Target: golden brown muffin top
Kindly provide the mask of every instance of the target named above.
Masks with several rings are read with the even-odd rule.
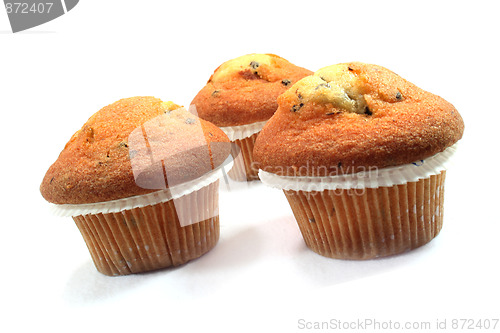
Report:
[[[92,116],[71,138],[55,162],[46,173],[40,188],[42,194],[45,199],[56,204],[77,204],[101,202],[149,193],[198,178],[221,164],[229,154],[229,139],[221,130],[209,122],[201,120],[186,110],[171,102],[165,102],[153,97],[134,97],[120,100],[103,108]]]
[[[255,143],[254,157],[263,170],[282,175],[299,176],[319,176],[352,173],[364,171],[374,167],[380,168],[405,164],[424,159],[442,151],[456,142],[462,137],[464,126],[461,116],[453,106],[442,98],[421,89],[389,70],[380,66],[355,62],[325,67],[298,82],[278,98],[279,108],[260,133]]]
[[[309,70],[296,66],[281,57],[271,54],[249,54],[228,61],[219,66],[210,78],[206,85],[196,96],[190,104],[195,106],[199,117],[222,127],[244,125],[268,120],[274,113],[278,107],[276,98],[293,84],[305,76],[312,74]]]

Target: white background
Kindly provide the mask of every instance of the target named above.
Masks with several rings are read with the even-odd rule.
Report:
[[[499,22],[496,1],[339,1],[225,2],[82,0],[73,10],[58,19],[22,33],[12,34],[5,11],[0,10],[0,71],[2,228],[0,232],[1,281],[0,288],[0,330],[7,332],[114,331],[184,332],[209,331],[294,332],[314,321],[373,319],[382,322],[430,322],[434,329],[437,320],[445,321],[450,332],[453,318],[487,319],[500,317],[499,264],[498,162],[499,84]],[[453,168],[449,170],[446,187],[444,227],[440,235],[428,245],[406,254],[384,259],[358,262],[326,259],[306,249],[283,193],[257,184],[237,190],[222,192],[220,205],[221,239],[214,251],[182,267],[126,277],[105,277],[96,271],[86,247],[72,219],[51,216],[38,188],[44,174],[72,134],[98,109],[121,98],[147,94],[187,105],[219,64],[234,57],[253,52],[274,53],[311,70],[341,62],[356,60],[385,66],[423,88],[452,102],[464,118],[466,129]]]

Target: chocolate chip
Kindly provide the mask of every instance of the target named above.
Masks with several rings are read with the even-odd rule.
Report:
[[[368,106],[366,106],[365,109],[364,113],[367,115],[371,116],[373,114],[371,110],[370,110]]]
[[[398,100],[402,100],[402,94],[398,91],[396,94],[396,99]]]
[[[301,103],[297,105],[293,105],[291,109],[291,112],[296,112],[300,110],[304,105],[304,103]]]
[[[352,70],[354,69],[348,66],[348,70],[350,71],[354,71]]]
[[[253,60],[250,64],[250,67],[254,69],[257,69],[260,65],[258,62],[254,61]]]
[[[281,82],[284,86],[288,86],[291,82],[291,81],[287,79],[283,79]]]

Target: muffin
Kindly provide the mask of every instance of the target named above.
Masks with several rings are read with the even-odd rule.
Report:
[[[211,123],[201,120],[186,110],[171,102],[165,102],[153,97],[134,97],[120,100],[103,108],[92,116],[71,138],[45,175],[40,188],[42,196],[53,205],[55,212],[60,215],[72,216],[86,243],[98,271],[107,275],[121,275],[143,272],[182,264],[201,256],[215,246],[219,237],[218,196],[218,182],[220,169],[230,152],[229,140],[223,132]]]
[[[265,184],[284,190],[307,246],[323,256],[344,259],[366,259],[397,254],[422,246],[437,236],[442,227],[445,171],[456,148],[456,143],[462,136],[464,128],[463,120],[453,105],[442,98],[421,89],[382,66],[353,62],[325,67],[298,82],[278,98],[279,108],[260,133],[255,143],[254,156],[260,167],[259,176]]]
[[[281,57],[271,54],[249,54],[228,61],[219,66],[212,75],[207,83],[195,97],[191,103],[200,118],[207,120],[220,127],[229,137],[232,143],[232,155],[234,159],[234,165],[229,174],[234,180],[258,180],[258,168],[254,164],[252,153],[255,140],[259,132],[268,119],[272,116],[278,107],[276,98],[301,78],[313,74],[308,70],[294,65]]]

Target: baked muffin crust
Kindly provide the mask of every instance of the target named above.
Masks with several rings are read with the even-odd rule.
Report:
[[[424,159],[442,151],[456,142],[462,137],[464,126],[462,118],[453,105],[438,96],[422,90],[391,71],[380,66],[356,62],[352,62],[322,68],[313,75],[300,80],[278,98],[279,108],[260,133],[255,143],[254,157],[263,170],[281,175],[300,176],[319,176],[352,173],[367,170],[374,167],[380,168],[405,164]]]
[[[43,196],[47,201],[58,204],[77,204],[101,202],[134,196],[148,193],[200,177],[221,164],[229,154],[229,139],[221,130],[212,124],[196,117],[186,110],[171,102],[165,102],[153,97],[134,97],[120,100],[103,108],[92,116],[71,138],[44,177],[40,189]]]
[[[195,106],[199,117],[222,127],[231,126],[237,126],[269,120],[278,107],[276,98],[293,84],[305,76],[312,74],[309,70],[299,67],[276,55],[270,54],[249,54],[228,61],[219,66],[214,72],[207,83],[195,97],[190,104]]]

